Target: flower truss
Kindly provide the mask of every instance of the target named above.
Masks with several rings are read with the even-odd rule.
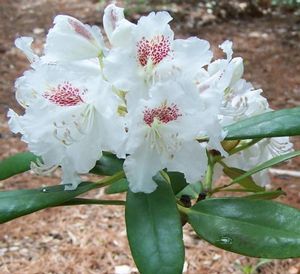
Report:
[[[152,178],[158,172],[163,169],[182,172],[189,183],[194,183],[203,179],[207,166],[206,149],[214,149],[226,156],[221,142],[226,135],[223,126],[254,115],[269,111],[267,100],[261,96],[261,90],[256,90],[242,78],[243,70],[243,61],[240,57],[232,58],[232,42],[226,40],[220,47],[226,54],[226,58],[210,62],[213,56],[208,42],[195,37],[184,39],[175,39],[169,23],[173,18],[166,12],[153,12],[133,24],[124,18],[123,9],[110,5],[105,9],[103,23],[110,45],[106,46],[100,30],[97,26],[85,25],[73,17],[61,15],[54,18],[54,25],[47,37],[43,56],[39,57],[30,48],[32,39],[28,37],[17,38],[16,44],[26,55],[31,62],[31,69],[16,81],[16,96],[18,101],[25,109],[25,114],[20,116],[10,110],[8,114],[12,131],[21,133],[30,150],[42,158],[44,169],[61,166],[63,171],[62,183],[68,188],[74,189],[80,181],[78,174],[88,173],[105,150],[125,158],[124,169],[132,192],[150,192],[155,191],[156,185]],[[287,138],[281,139],[268,140],[267,148],[263,141],[237,155],[232,156],[224,161],[236,167],[251,168],[261,161],[293,149]],[[208,136],[210,140],[207,144],[197,142],[197,137]],[[260,150],[261,145],[265,148],[260,156],[252,150]],[[267,180],[262,178],[261,184]]]
[[[225,41],[219,46],[226,57],[219,59],[214,58],[208,41],[193,37],[185,39],[176,39],[170,25],[172,18],[168,12],[152,12],[147,16],[142,16],[136,24],[125,19],[123,9],[111,4],[104,11],[103,23],[105,37],[97,26],[89,26],[70,16],[59,15],[54,18],[54,27],[48,32],[42,56],[38,56],[31,48],[33,39],[29,37],[19,37],[14,44],[27,56],[31,67],[15,82],[16,100],[25,109],[21,115],[9,109],[9,126],[14,133],[20,133],[29,150],[39,160],[31,162],[31,167],[34,172],[45,174],[58,168],[62,169],[61,182],[64,186],[60,202],[49,203],[45,207],[68,203],[88,202],[84,200],[70,200],[89,189],[115,183],[127,192],[126,219],[129,239],[133,255],[142,273],[157,273],[154,263],[149,265],[140,254],[147,247],[155,256],[161,248],[139,244],[153,231],[155,240],[166,241],[172,250],[173,239],[154,233],[152,226],[146,227],[150,217],[153,227],[160,225],[170,228],[170,234],[180,236],[182,232],[176,230],[178,213],[168,209],[160,211],[173,218],[170,223],[154,220],[161,212],[153,210],[161,198],[165,203],[177,201],[182,223],[189,221],[200,236],[219,247],[250,256],[269,257],[262,249],[250,248],[252,241],[245,250],[239,241],[231,247],[232,239],[238,231],[248,231],[250,227],[240,228],[248,221],[260,223],[255,218],[260,214],[258,201],[257,215],[237,214],[251,207],[238,200],[224,200],[212,199],[202,200],[238,182],[245,192],[257,192],[255,197],[273,197],[281,195],[281,191],[266,193],[264,186],[270,183],[266,168],[298,155],[288,137],[299,134],[299,126],[295,125],[299,112],[297,108],[281,112],[273,111],[269,106],[260,89],[256,89],[243,78],[244,67],[242,57],[233,57],[232,41]],[[272,240],[269,236],[262,236],[261,244],[270,244],[269,251],[277,258],[292,256],[288,245],[295,242],[285,235],[287,229]],[[81,183],[81,175],[91,173],[112,176],[97,183]],[[173,256],[159,259],[171,265],[179,264],[179,269],[162,270],[158,273],[179,273],[181,260]],[[214,180],[225,174],[233,180],[230,184],[214,187]],[[278,245],[273,250],[271,246],[280,241],[287,244],[287,255],[280,255]],[[223,222],[230,215],[231,220],[246,218],[238,228]],[[44,207],[36,207],[12,216],[20,216]],[[131,213],[145,209],[151,216],[143,214],[138,216]],[[132,220],[140,216],[141,231],[136,223],[132,224]],[[196,191],[197,202],[192,208],[190,203]],[[165,189],[167,181],[172,187],[172,195]],[[206,233],[204,224],[212,222]],[[217,214],[216,219],[204,218]],[[259,238],[253,237],[253,242],[260,242]],[[216,203],[206,209],[205,204]],[[181,242],[174,249],[182,249]],[[201,216],[194,212],[205,212]],[[276,205],[274,210],[282,210]],[[2,220],[10,220],[10,215]],[[145,204],[141,202],[147,196]],[[219,213],[211,212],[220,209]]]

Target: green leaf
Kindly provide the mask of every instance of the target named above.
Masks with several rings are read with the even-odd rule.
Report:
[[[188,186],[188,182],[187,184],[184,174],[179,172],[167,172],[168,176],[169,176],[172,188],[175,195],[177,194],[187,186]]]
[[[194,199],[198,198],[199,194],[201,193],[203,189],[201,184],[200,183],[196,183],[194,184],[188,184],[184,189],[179,192],[179,193],[175,196],[179,198],[184,195],[188,196],[192,199]]]
[[[228,133],[225,139],[228,140],[235,140],[250,139],[271,137],[288,136],[293,136],[300,135],[300,106],[295,108],[285,109],[281,110],[268,112],[248,118],[226,127],[225,128],[228,132]]]
[[[263,199],[270,200],[275,199],[282,195],[286,195],[287,194],[283,191],[281,190],[277,190],[275,191],[261,192],[257,192],[257,193],[246,196],[242,197],[244,198],[253,199]]]
[[[216,198],[204,200],[198,203],[191,208],[185,210],[188,216],[188,220],[196,232],[200,237],[214,245],[223,249],[244,255],[253,257],[272,258],[282,259],[287,258],[300,257],[300,211],[296,209],[273,201],[241,198]]]
[[[78,186],[76,190],[70,191],[65,191],[63,185],[52,186],[43,188],[22,190],[4,191],[0,192],[0,223],[6,222],[18,217],[29,214],[42,209],[59,205],[77,196],[97,187],[96,183],[87,182],[83,182]]]
[[[129,242],[132,254],[136,264],[141,274],[182,274],[184,259],[184,247],[182,237],[182,227],[179,212],[178,212],[174,195],[169,185],[161,178],[156,177],[155,181],[157,182],[158,186],[154,192],[149,194],[141,193],[134,193],[128,191],[125,211],[127,232]]]
[[[246,172],[242,175],[235,178],[232,182],[240,182],[246,178],[260,171],[275,165],[280,163],[298,156],[300,156],[300,151],[292,151],[294,152],[287,153],[283,155],[278,156],[261,164]]]
[[[30,168],[30,163],[32,162],[36,162],[36,161],[39,157],[35,156],[33,153],[29,152],[21,152],[23,153],[18,153],[12,156],[7,158],[0,161],[0,180],[3,180],[15,175],[29,170]]]
[[[97,161],[95,167],[89,172],[91,173],[99,175],[106,175],[110,176],[118,172],[123,170],[123,164],[124,160],[117,158],[117,156],[111,153],[107,152],[103,152],[103,154],[99,161]]]
[[[30,170],[30,162],[35,161],[40,158],[36,156],[30,152],[23,152],[14,155],[5,159],[0,161],[0,181],[23,172]],[[94,174],[102,175],[106,175],[110,176],[122,170],[123,168],[123,164],[124,160],[118,158],[113,154],[108,152],[104,152],[103,155],[99,161],[97,161],[95,166],[90,172]]]
[[[60,206],[65,206],[82,205],[125,205],[125,201],[119,200],[104,200],[94,199],[78,198],[74,198],[62,204],[58,205]]]
[[[248,176],[243,179],[238,181],[238,184],[242,186],[244,188],[250,190],[254,192],[261,192],[265,190],[265,188],[257,185],[254,181],[251,176]],[[223,170],[224,173],[232,179],[234,179],[241,176],[247,172],[245,171],[237,168],[229,167],[224,167]]]
[[[129,185],[129,184],[127,180],[123,178],[113,183],[106,188],[105,191],[106,194],[111,194],[122,193],[128,191]]]

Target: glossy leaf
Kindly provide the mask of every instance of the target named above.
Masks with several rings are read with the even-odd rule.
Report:
[[[125,201],[119,200],[104,200],[94,199],[78,198],[74,198],[62,204],[58,205],[60,206],[65,206],[82,205],[125,205]]]
[[[234,182],[240,182],[246,178],[260,171],[273,166],[280,163],[298,156],[300,156],[300,151],[292,151],[294,152],[287,153],[283,155],[278,156],[261,164],[246,172],[242,175],[237,177],[232,181]]]
[[[127,180],[123,178],[124,179],[120,179],[120,180],[113,183],[106,188],[105,191],[106,194],[111,194],[122,193],[128,191],[129,185]]]
[[[184,247],[182,237],[182,227],[179,213],[176,204],[174,195],[169,185],[163,179],[156,178],[159,187],[154,192],[149,194],[128,192],[126,204],[126,223],[128,239],[133,257],[141,274],[182,274],[184,259]]]
[[[225,139],[228,140],[235,140],[250,139],[271,137],[288,136],[293,136],[300,135],[300,106],[295,108],[285,109],[281,110],[268,112],[248,118],[226,127],[225,128],[228,132],[228,133]]]
[[[282,195],[286,195],[286,193],[284,191],[280,190],[274,190],[276,191],[272,191],[258,192],[257,193],[246,196],[242,197],[244,198],[255,199],[263,199],[270,200],[275,199]]]
[[[107,152],[103,152],[103,156],[101,157],[99,161],[97,161],[95,167],[89,172],[91,173],[99,175],[106,175],[110,176],[122,170],[123,168],[123,164],[124,160],[117,158],[117,156],[111,153]]]
[[[220,248],[248,256],[267,258],[277,258],[281,259],[286,258],[300,257],[300,211],[296,209],[273,201],[265,200],[238,198],[215,198],[205,200],[198,203],[191,208],[187,210],[188,220],[194,229],[201,238]]]
[[[197,183],[193,184],[189,184],[175,196],[179,198],[182,196],[188,196],[192,199],[194,199],[198,198],[199,194],[203,191],[202,185],[200,183]]]
[[[21,152],[0,161],[0,180],[3,180],[15,175],[29,170],[30,168],[30,163],[35,161],[39,158],[30,152]]]
[[[265,190],[265,188],[260,186],[255,183],[251,176],[248,176],[243,179],[238,181],[238,184],[242,186],[244,188],[250,190],[254,192],[261,192]],[[237,168],[229,167],[224,167],[223,170],[224,173],[232,179],[234,179],[246,173],[246,171]]]
[[[8,191],[4,191],[0,192],[0,223],[6,222],[18,217],[29,214],[42,209],[59,205],[67,201],[96,187],[96,184],[88,182],[84,182],[79,185],[76,190],[72,191],[65,191],[63,185],[59,185],[35,189],[18,190]]]
[[[175,195],[179,193],[181,191],[187,186],[188,186],[188,183],[186,182],[184,174],[179,172],[167,172],[168,176],[169,176],[172,188]]]

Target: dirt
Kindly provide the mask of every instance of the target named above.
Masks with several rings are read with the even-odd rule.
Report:
[[[127,265],[130,269],[130,273],[137,273],[128,247],[124,222],[124,208],[115,206],[79,206],[75,207],[52,208],[0,225],[0,273],[26,274],[49,273],[101,273],[114,274],[117,266]],[[218,53],[217,45],[226,39],[234,41],[235,56],[242,56],[245,61],[245,77],[257,87],[263,88],[264,94],[268,99],[272,108],[277,109],[298,106],[300,101],[300,18],[290,14],[224,21],[216,20],[208,14],[204,14],[190,6],[181,10],[178,6],[170,5],[165,7],[174,12],[175,21],[172,23],[178,37],[197,36],[208,40],[213,46],[214,51]],[[100,25],[102,14],[106,1],[54,0],[25,0],[11,1],[0,0],[0,159],[27,149],[18,136],[13,135],[8,128],[6,114],[9,107],[21,111],[14,98],[14,81],[28,66],[27,60],[13,45],[15,38],[19,36],[31,36],[35,38],[34,48],[40,52],[47,30],[51,25],[53,18],[56,14],[69,14],[87,23]],[[211,273],[242,273],[242,267],[256,264],[258,260],[224,251],[212,246],[197,238],[188,224],[184,229],[184,239],[186,247],[186,274]],[[50,177],[38,177],[29,172],[0,182],[0,190],[38,187],[42,185],[57,184],[59,180],[58,176]],[[280,200],[300,209],[300,179],[282,176],[272,178],[273,188],[280,187],[288,194]],[[300,259],[273,260],[259,269],[259,273],[274,274],[288,273],[293,274],[300,273]],[[300,158],[287,163],[283,168],[299,170]],[[105,196],[102,191],[95,191],[87,196],[101,198]],[[136,8],[129,12],[134,19],[140,17]],[[104,198],[113,199],[126,199],[122,194]],[[293,138],[296,148],[300,148],[300,138]]]

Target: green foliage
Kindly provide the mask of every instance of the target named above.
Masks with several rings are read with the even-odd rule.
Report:
[[[185,179],[184,174],[179,172],[170,172],[166,173],[168,174],[173,191],[175,195],[177,194],[181,191],[186,187],[188,186],[188,184]]]
[[[22,190],[4,191],[0,192],[0,223],[6,222],[21,216],[29,214],[45,208],[57,206],[68,201],[77,196],[90,190],[95,188],[96,184],[88,182],[84,182],[79,185],[76,190],[72,191],[65,191],[63,185],[47,187],[35,189]]]
[[[199,202],[187,211],[188,220],[199,236],[214,245],[223,249],[248,256],[267,258],[291,258],[300,256],[300,211],[282,204],[266,200],[262,200],[238,198],[216,198],[209,199]]]
[[[272,137],[287,136],[293,136],[300,135],[300,107],[295,107],[297,108],[286,109],[275,111],[265,113],[248,118],[226,127],[225,128],[228,132],[228,133],[225,139],[228,140],[236,140],[251,139]]]
[[[123,170],[123,164],[124,160],[117,158],[117,156],[111,153],[107,152],[103,152],[103,154],[99,161],[97,161],[95,167],[89,172],[91,173],[99,175],[106,175],[110,176],[114,174]]]
[[[120,193],[128,191],[128,182],[125,178],[121,179],[108,186],[105,190],[105,193],[108,194],[113,194]]]
[[[255,199],[263,199],[270,200],[275,199],[282,195],[286,195],[286,193],[284,191],[280,190],[274,190],[276,191],[272,191],[256,192],[255,194],[247,195],[249,196],[245,196],[242,198]]]
[[[154,192],[149,194],[128,192],[126,204],[126,223],[128,239],[133,257],[141,274],[182,274],[184,259],[184,247],[182,237],[182,231],[179,213],[176,206],[176,202],[170,186],[166,182],[160,178],[156,177],[158,188]]]
[[[300,151],[292,151],[294,152],[286,153],[286,154],[275,157],[261,164],[246,172],[239,176],[234,178],[233,182],[236,183],[238,182],[239,183],[245,179],[246,178],[260,171],[273,166],[280,163],[298,156],[300,156]]]
[[[30,163],[32,162],[36,162],[39,158],[32,153],[30,152],[21,152],[23,153],[18,153],[12,156],[0,161],[0,180],[2,180],[6,179],[15,175],[29,170],[30,168]]]
[[[244,188],[249,190],[253,192],[260,192],[266,190],[262,187],[257,185],[254,181],[251,176],[247,176],[237,181],[237,183],[243,187]],[[234,180],[242,176],[246,173],[246,171],[236,168],[226,166],[226,167],[223,168],[223,172],[229,177]]]

